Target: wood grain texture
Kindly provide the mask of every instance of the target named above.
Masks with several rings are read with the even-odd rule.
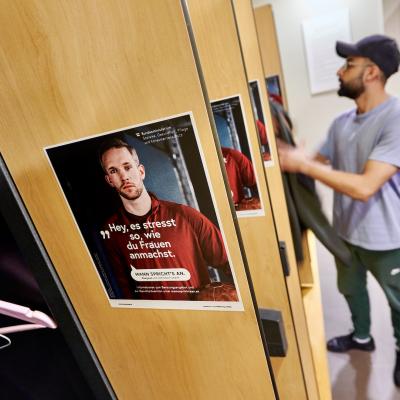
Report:
[[[311,270],[314,280],[312,288],[303,288],[303,300],[307,318],[307,322],[310,334],[314,363],[316,367],[316,376],[318,384],[319,398],[326,400],[331,400],[332,397],[328,361],[326,350],[326,339],[323,321],[323,315],[321,291],[317,258],[316,240],[314,234],[308,229],[305,236],[309,253]]]
[[[282,399],[307,399],[307,394],[293,324],[285,280],[283,275],[277,243],[277,239],[258,140],[258,136],[252,111],[247,80],[236,29],[233,9],[229,0],[188,0],[189,12],[209,96],[211,100],[229,97],[239,93],[242,98],[250,142],[253,149],[254,165],[259,177],[259,191],[265,207],[265,217],[257,217],[239,218],[240,229],[259,307],[277,309],[282,312],[288,343],[288,354],[285,358],[272,357],[271,360],[279,394]],[[248,32],[242,32],[242,29],[249,29],[249,24],[253,26],[252,40],[257,40],[250,1],[239,0],[234,2],[241,38],[250,36]],[[261,63],[257,45],[255,50],[242,41],[245,61],[249,56],[257,59]],[[247,72],[250,78],[249,68]],[[255,79],[253,73],[251,79]]]
[[[257,29],[261,44],[260,49],[264,69],[265,77],[268,77],[277,75],[279,76],[284,104],[287,109],[288,106],[284,78],[280,56],[278,40],[275,27],[272,6],[270,5],[267,5],[255,8],[255,17]]]
[[[247,399],[250,392],[253,399],[274,399],[271,382],[250,295],[208,118],[181,7],[179,0],[117,1],[72,0],[64,3],[48,0],[17,1],[3,2],[0,17],[0,149],[79,318],[119,399],[203,399],[220,398]],[[192,111],[198,128],[222,222],[245,308],[245,312],[223,312],[123,309],[114,309],[110,307],[89,256],[43,152],[44,147],[188,111]]]
[[[323,400],[324,396],[320,397],[320,392],[324,392],[324,388],[319,387],[320,381],[319,374],[327,375],[326,363],[318,364],[314,357],[315,351],[322,351],[321,358],[326,357],[326,350],[318,344],[317,349],[313,347],[315,342],[312,338],[307,321],[313,318],[313,323],[323,329],[323,320],[322,315],[314,319],[312,313],[308,315],[309,307],[305,308],[300,288],[301,284],[295,256],[287,209],[279,165],[265,169],[270,189],[271,199],[279,239],[286,241],[291,274],[287,279],[288,289],[297,336],[299,343],[301,357],[306,379],[309,398]],[[276,74],[283,76],[280,64],[280,59],[271,5],[259,7],[254,10],[259,47],[262,58],[262,64],[265,76]],[[307,247],[305,247],[306,258],[301,268],[308,272],[312,271],[311,260]],[[274,140],[272,146],[276,152],[276,144]],[[272,124],[267,127],[273,129]],[[312,298],[318,299],[318,295]]]
[[[307,394],[310,399],[316,399],[318,395],[310,342],[302,300],[298,273],[295,258],[282,181],[278,159],[275,137],[272,133],[269,137],[269,144],[274,164],[265,168],[271,203],[278,237],[286,243],[291,273],[286,279],[287,288],[296,337],[305,381]],[[267,132],[273,133],[273,129],[266,88],[264,81],[265,77],[264,68],[260,54],[260,47],[256,22],[253,10],[249,10],[248,3],[234,0],[242,46],[249,80],[258,80],[260,84],[260,93],[266,119]],[[241,18],[241,14],[245,14],[248,18]],[[271,51],[271,59],[274,53]]]
[[[313,275],[313,271],[311,263],[311,255],[308,240],[308,235],[306,230],[302,235],[302,245],[304,257],[303,261],[298,263],[299,276],[301,288],[312,288],[315,282],[315,278]]]

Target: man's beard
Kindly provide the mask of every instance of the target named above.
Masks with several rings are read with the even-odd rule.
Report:
[[[143,192],[143,186],[141,187],[135,187],[135,189],[133,192],[129,193],[123,192],[122,189],[118,190],[119,195],[124,198],[128,200],[135,200],[140,197]]]
[[[354,100],[358,98],[365,91],[365,87],[360,76],[359,78],[354,78],[352,81],[345,83],[341,80],[340,81],[340,86],[338,92],[337,92],[339,96],[343,97],[347,97]]]

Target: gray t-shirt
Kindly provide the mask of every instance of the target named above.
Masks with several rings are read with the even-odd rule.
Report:
[[[328,132],[328,136],[319,151],[320,154],[329,159],[334,169],[352,173],[362,173],[368,160],[380,161],[394,165],[400,168],[400,100],[391,96],[388,100],[366,113],[358,115],[355,109],[344,113],[334,120]],[[334,198],[333,221],[334,227],[342,238],[352,244],[371,250],[388,250],[400,248],[400,170],[390,180],[385,183],[377,193],[366,202],[355,200],[345,195],[335,192]]]

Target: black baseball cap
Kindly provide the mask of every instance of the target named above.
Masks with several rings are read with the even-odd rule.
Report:
[[[396,41],[388,36],[376,34],[376,35],[367,36],[354,44],[351,44],[339,41],[336,42],[336,51],[339,56],[344,58],[353,56],[366,57],[373,61],[382,71],[387,78],[399,70],[400,54]]]

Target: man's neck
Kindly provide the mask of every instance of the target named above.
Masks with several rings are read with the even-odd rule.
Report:
[[[140,197],[134,200],[131,200],[121,197],[122,202],[124,207],[126,211],[130,213],[138,216],[142,216],[146,214],[150,211],[151,207],[151,198],[145,188],[140,196]]]
[[[372,92],[374,93],[365,92],[361,95],[355,100],[357,107],[357,113],[362,114],[370,111],[384,102],[390,97],[384,89],[377,91]]]

